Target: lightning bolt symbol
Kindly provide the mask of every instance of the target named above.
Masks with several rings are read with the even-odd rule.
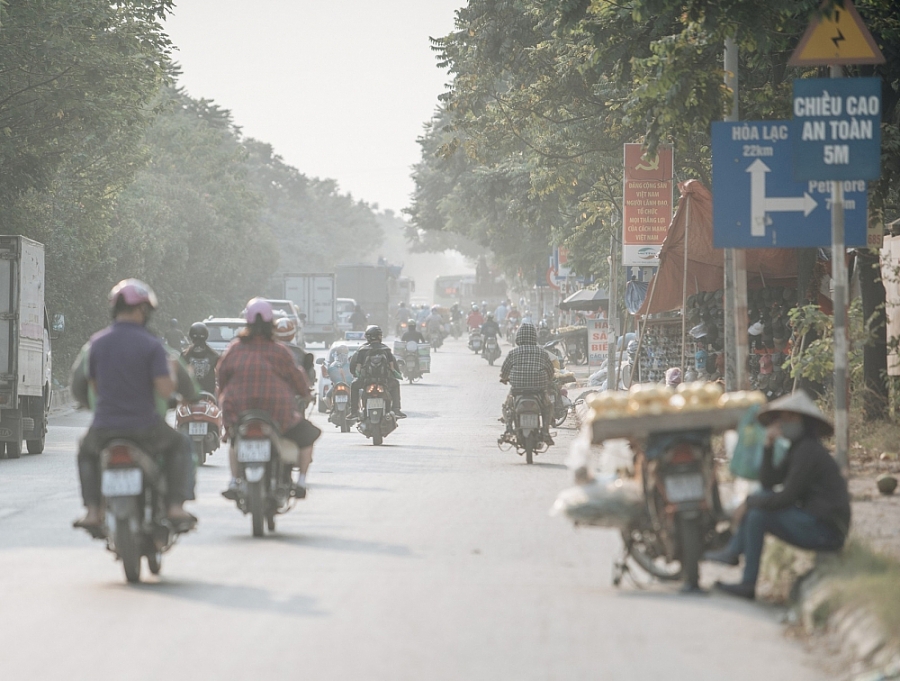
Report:
[[[837,31],[837,35],[831,39],[834,44],[836,49],[840,49],[839,42],[846,40],[838,26]],[[835,10],[834,21],[835,25],[839,24],[840,10]]]

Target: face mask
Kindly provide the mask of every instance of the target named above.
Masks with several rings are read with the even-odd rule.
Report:
[[[794,442],[801,438],[805,431],[804,425],[802,421],[793,421],[791,422],[785,422],[781,424],[781,429],[782,435],[790,441]]]

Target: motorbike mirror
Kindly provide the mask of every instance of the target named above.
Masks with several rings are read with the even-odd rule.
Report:
[[[325,359],[321,357],[320,357],[315,360],[315,362],[316,364],[323,365],[325,364]]]

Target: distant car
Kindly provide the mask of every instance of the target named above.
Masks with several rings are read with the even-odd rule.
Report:
[[[336,352],[336,348],[341,345],[347,345],[350,359],[362,345],[366,343],[363,332],[346,331],[344,339],[335,341],[331,346],[323,364],[318,364],[319,378],[317,382],[316,387],[318,410],[323,413],[327,411],[324,399],[325,394],[331,389],[332,383],[327,372],[327,367],[335,358]]]
[[[230,343],[246,325],[245,320],[240,318],[211,318],[203,321],[209,332],[207,343],[213,350],[220,354],[225,350]]]
[[[348,331],[352,330],[352,324],[350,318],[357,304],[355,299],[349,298],[336,298],[336,311],[337,325],[338,329],[342,334]]]

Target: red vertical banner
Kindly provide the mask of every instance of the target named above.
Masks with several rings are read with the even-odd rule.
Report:
[[[623,250],[623,266],[657,266],[659,251],[672,218],[674,179],[674,155],[670,145],[660,145],[656,157],[644,156],[641,144],[624,144]]]

